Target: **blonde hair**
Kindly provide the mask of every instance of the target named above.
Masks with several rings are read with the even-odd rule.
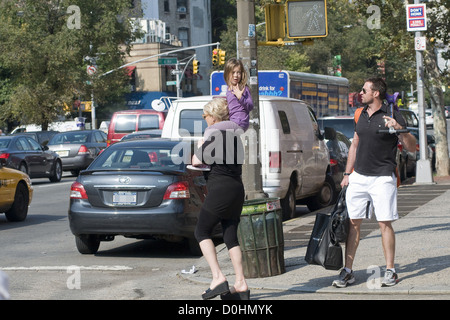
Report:
[[[233,71],[236,66],[239,66],[241,70],[241,79],[239,83],[241,85],[246,85],[247,83],[247,79],[248,77],[243,64],[242,61],[235,58],[230,58],[226,63],[224,69],[224,79],[227,85],[230,86],[230,82],[229,81]]]
[[[203,108],[204,113],[210,115],[218,121],[224,121],[229,119],[229,112],[226,99],[222,98],[222,97],[213,99],[206,104]]]

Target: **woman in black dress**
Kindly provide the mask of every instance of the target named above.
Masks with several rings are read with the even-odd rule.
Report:
[[[207,185],[207,195],[201,210],[195,232],[195,236],[199,244],[203,254],[210,267],[213,278],[209,289],[202,294],[203,299],[211,299],[219,295],[224,299],[249,299],[249,290],[244,275],[242,261],[242,255],[237,236],[237,230],[244,201],[245,193],[241,178],[243,158],[243,149],[240,136],[243,131],[237,124],[228,120],[228,108],[225,98],[215,98],[204,106],[204,112],[203,116],[208,125],[203,140],[199,141],[198,149],[193,157],[193,166],[205,164],[210,165],[210,171],[206,173]],[[216,250],[210,235],[218,222],[222,224],[223,238],[228,250],[236,275],[234,286],[229,287],[225,276],[222,272],[218,263]]]

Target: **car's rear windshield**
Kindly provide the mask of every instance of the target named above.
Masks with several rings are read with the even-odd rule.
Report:
[[[346,119],[320,119],[318,120],[320,127],[321,130],[324,130],[325,127],[330,127],[344,134],[347,138],[352,139],[354,135],[354,121],[351,117]]]
[[[69,132],[55,135],[50,141],[48,144],[50,145],[61,144],[68,144],[72,143],[74,144],[87,142],[88,140],[89,133],[87,132],[80,131],[78,132]]]
[[[89,166],[88,170],[110,170],[114,169],[123,170],[141,170],[170,171],[184,170],[186,164],[186,160],[184,155],[189,153],[181,145],[177,147],[167,147],[123,148],[107,149]]]
[[[9,139],[1,139],[0,142],[0,148],[7,148],[11,140]]]
[[[205,130],[207,126],[206,121],[202,118],[203,110],[191,110],[187,109],[180,112],[179,131],[179,135],[183,137],[190,136],[203,136]]]

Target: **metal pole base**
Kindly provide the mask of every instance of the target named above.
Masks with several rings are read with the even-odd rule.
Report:
[[[423,160],[421,159],[416,162],[416,180],[415,184],[432,184],[436,183],[433,180],[432,175],[431,164],[429,159]]]

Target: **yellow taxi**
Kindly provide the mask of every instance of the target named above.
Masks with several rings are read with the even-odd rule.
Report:
[[[28,212],[28,207],[32,200],[33,190],[29,176],[23,172],[5,167],[6,163],[5,159],[0,158],[0,213],[4,213],[8,221],[24,221]]]

